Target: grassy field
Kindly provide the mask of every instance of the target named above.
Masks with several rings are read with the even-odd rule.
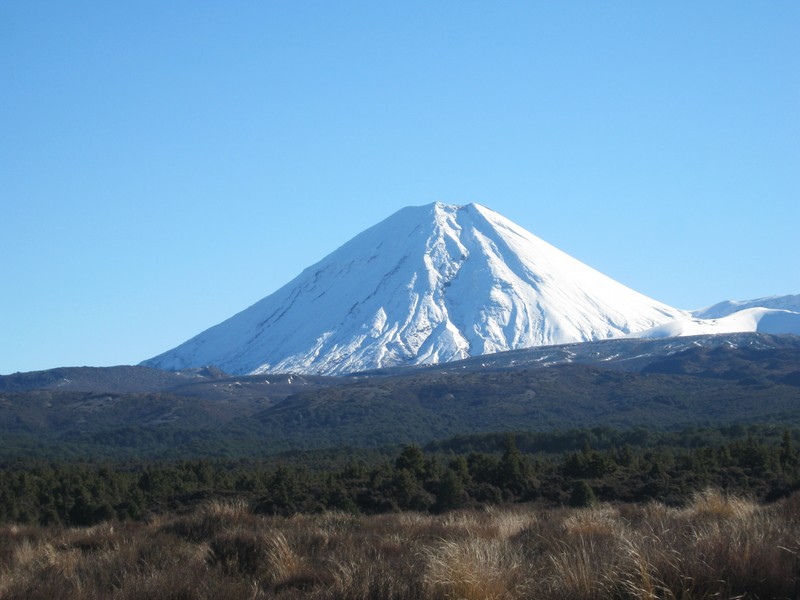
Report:
[[[146,522],[106,523],[89,528],[3,526],[0,530],[0,599],[112,599],[127,600],[284,598],[341,599],[597,599],[797,598],[800,591],[800,493],[769,506],[709,491],[697,495],[684,507],[672,508],[656,503],[641,505],[601,505],[584,509],[533,509],[523,506],[452,512],[434,516],[414,513],[356,516],[344,513],[274,517],[254,516],[244,504],[209,503],[190,513],[155,517]]]

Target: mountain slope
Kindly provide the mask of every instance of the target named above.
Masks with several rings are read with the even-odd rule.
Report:
[[[141,364],[171,370],[214,365],[232,374],[286,371],[305,373],[336,374],[403,364],[430,364],[523,347],[603,339],[650,328],[687,314],[629,289],[562,252],[498,214],[480,205],[455,206],[438,204],[403,209],[382,222],[366,230],[271,295],[181,345]]]
[[[516,350],[439,365],[400,367],[342,377],[279,375],[230,376],[211,372],[176,374],[125,367],[78,369],[0,376],[0,459],[31,456],[128,459],[262,456],[279,451],[344,446],[354,447],[416,442],[481,432],[565,430],[576,427],[671,427],[688,424],[773,423],[791,427],[800,423],[800,336],[740,333],[656,340],[623,338]],[[103,389],[109,385],[115,389],[150,390],[146,393],[116,393]]]

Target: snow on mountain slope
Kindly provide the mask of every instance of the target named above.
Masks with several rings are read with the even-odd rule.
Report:
[[[515,348],[611,338],[650,328],[676,318],[686,318],[690,315],[637,293],[563,253],[502,216],[478,204],[458,206],[437,204],[402,209],[382,222],[367,229],[271,295],[181,345],[141,364],[172,370],[214,365],[230,373],[294,371],[304,373],[337,374],[401,364],[431,364]]]
[[[759,308],[781,309],[796,312],[800,312],[800,294],[796,295],[773,296],[744,301],[724,301],[703,309],[692,311],[692,316],[696,318],[707,319],[716,319],[724,317],[745,309],[761,307]]]
[[[720,318],[703,319],[695,318],[679,318],[643,331],[631,333],[628,337],[639,338],[665,338],[669,337],[748,332],[755,332],[773,334],[791,334],[800,335],[800,312],[760,307],[742,309]]]

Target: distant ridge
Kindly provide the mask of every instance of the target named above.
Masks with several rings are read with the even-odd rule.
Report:
[[[785,310],[796,312],[800,312],[800,294],[795,295],[773,296],[743,301],[723,301],[706,308],[692,311],[692,316],[696,318],[707,319],[715,319],[725,317],[742,310],[753,308],[761,308]]]
[[[655,428],[763,423],[792,427],[800,422],[800,336],[737,333],[720,335],[661,339],[614,339],[516,350],[436,365],[411,365],[335,378],[285,374],[225,376],[217,372],[187,373],[183,383],[162,376],[173,374],[145,368],[134,372],[116,367],[60,370],[51,377],[0,376],[0,385],[15,392],[0,392],[0,458],[41,456],[124,457],[181,458],[259,456],[292,450],[371,447],[392,444],[419,443],[472,433],[510,431],[555,431],[578,427]],[[136,389],[150,388],[154,393],[111,393],[101,390],[110,382],[116,385],[130,376]],[[57,384],[65,374],[73,380],[70,389]]]

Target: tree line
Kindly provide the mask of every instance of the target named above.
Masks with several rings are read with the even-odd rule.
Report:
[[[597,429],[551,434],[532,433],[494,434],[459,438],[422,447],[412,444],[361,459],[344,458],[332,463],[316,462],[301,454],[261,460],[245,459],[234,461],[197,460],[139,463],[24,460],[5,463],[0,469],[0,522],[52,525],[89,525],[111,519],[142,519],[153,514],[177,511],[214,498],[242,498],[255,513],[287,515],[335,510],[367,514],[401,511],[440,512],[461,508],[522,502],[584,506],[595,501],[642,502],[653,499],[672,504],[681,503],[694,492],[712,487],[770,502],[800,488],[800,430],[753,427],[653,433]]]

